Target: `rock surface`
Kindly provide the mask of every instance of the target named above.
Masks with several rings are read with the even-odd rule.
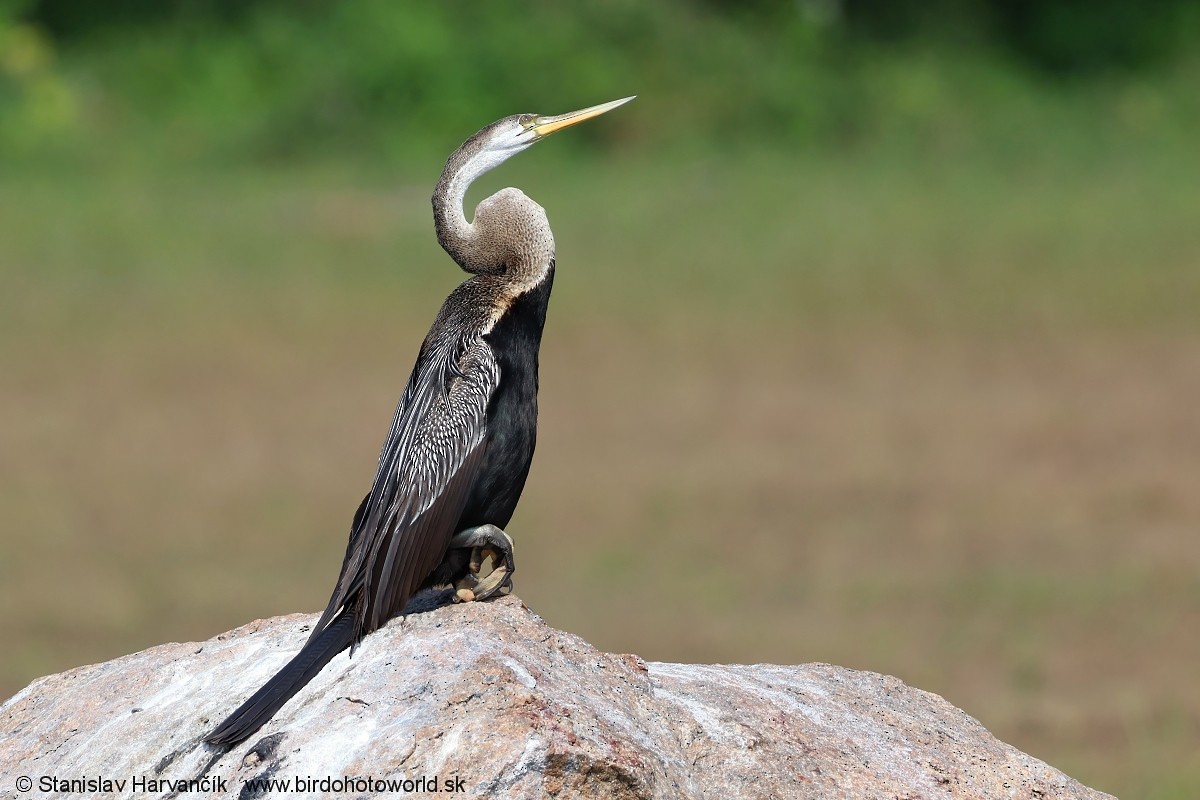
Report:
[[[439,607],[398,619],[365,639],[353,657],[342,653],[252,739],[226,753],[201,743],[205,734],[297,651],[316,615],[296,615],[255,622],[203,643],[173,644],[37,680],[0,707],[0,797],[38,797],[69,791],[86,796],[171,796],[174,781],[205,776],[184,788],[215,797],[400,795],[435,788],[449,796],[633,798],[1106,798],[1045,764],[993,738],[978,722],[940,698],[886,676],[817,664],[798,666],[722,666],[646,663],[636,656],[601,653],[575,636],[551,628],[513,596],[493,602]]]

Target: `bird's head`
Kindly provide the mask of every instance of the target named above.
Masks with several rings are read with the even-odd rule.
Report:
[[[504,118],[484,128],[468,139],[450,156],[433,196],[434,219],[439,241],[456,262],[468,272],[493,272],[520,260],[536,271],[543,271],[553,256],[553,239],[543,209],[516,189],[506,189],[480,202],[473,223],[465,218],[462,206],[467,190],[476,178],[553,133],[600,115],[635,99],[626,98],[556,116],[521,114]]]
[[[487,126],[470,139],[468,143],[474,142],[482,154],[488,154],[491,168],[554,133],[600,115],[631,101],[634,96],[555,116],[546,116],[534,114],[520,114],[507,117]]]

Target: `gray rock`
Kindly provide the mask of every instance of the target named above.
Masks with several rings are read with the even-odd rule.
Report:
[[[1105,798],[1060,772],[992,737],[978,722],[940,698],[885,676],[819,664],[798,666],[690,665],[644,662],[636,656],[601,653],[577,637],[551,628],[513,596],[493,602],[437,607],[396,620],[365,639],[353,656],[342,653],[253,738],[225,754],[201,742],[206,733],[298,650],[315,615],[295,615],[254,622],[204,643],[168,644],[108,662],[39,679],[0,707],[0,796],[39,796],[76,789],[89,796],[169,796],[174,781],[205,776],[186,788],[223,798],[279,795],[254,780],[290,781],[291,796],[370,796],[431,788],[498,797],[631,798]],[[34,792],[19,793],[17,779],[30,778]],[[410,781],[392,788],[369,781]]]

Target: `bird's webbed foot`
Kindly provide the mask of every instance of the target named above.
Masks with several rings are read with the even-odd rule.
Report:
[[[452,538],[449,549],[470,549],[470,555],[467,571],[454,583],[455,593],[454,602],[467,602],[486,599],[496,594],[505,595],[512,591],[512,573],[516,570],[513,555],[513,541],[507,533],[495,525],[487,524],[463,530]]]

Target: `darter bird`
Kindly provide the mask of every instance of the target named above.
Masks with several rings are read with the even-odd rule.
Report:
[[[470,277],[455,289],[445,301],[425,339],[385,440],[372,486],[355,514],[341,571],[327,607],[300,652],[205,739],[213,745],[233,745],[251,736],[336,655],[402,612],[416,591],[431,586],[454,586],[458,601],[480,600],[510,591],[514,564],[511,539],[505,531],[526,482],[536,440],[538,354],[555,268],[555,243],[544,209],[516,188],[506,188],[480,201],[470,222],[462,211],[466,191],[476,178],[550,134],[600,115],[629,101],[632,97],[557,116],[517,115],[501,119],[472,136],[450,156],[431,199],[438,242]]]

